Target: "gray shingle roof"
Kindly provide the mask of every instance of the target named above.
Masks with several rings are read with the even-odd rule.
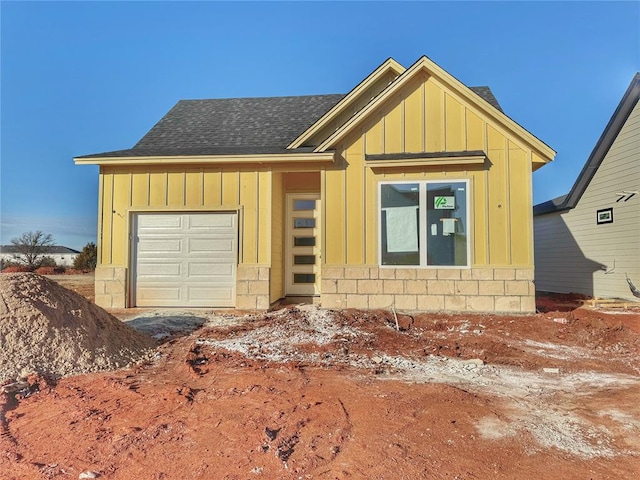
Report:
[[[504,113],[502,109],[490,88],[487,86],[481,86],[477,87],[470,87],[471,90],[501,112]]]
[[[287,150],[286,146],[343,98],[343,94],[301,96],[189,100],[179,101],[133,148],[82,156],[78,158],[146,156],[276,154],[299,153],[313,150],[308,147]],[[470,87],[473,91],[499,110],[500,106],[488,87]]]
[[[342,94],[327,95],[189,100],[180,101],[131,149],[86,156],[81,158],[100,156],[199,155],[234,154],[288,153],[305,151],[305,149],[287,150],[286,146],[294,139],[343,98]]]

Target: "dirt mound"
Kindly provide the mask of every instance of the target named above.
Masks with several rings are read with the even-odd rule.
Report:
[[[139,360],[150,354],[154,343],[153,339],[137,332],[81,296],[44,277],[30,273],[0,274],[0,381],[23,377],[33,372],[55,378],[70,375],[122,367]]]

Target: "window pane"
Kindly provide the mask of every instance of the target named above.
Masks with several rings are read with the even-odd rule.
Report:
[[[316,244],[316,238],[314,237],[294,237],[294,246],[315,246]]]
[[[294,228],[315,228],[316,223],[314,218],[294,218]]]
[[[381,184],[381,241],[382,265],[419,265],[420,261],[419,240],[419,184]]]
[[[294,283],[297,284],[310,284],[315,283],[315,274],[296,274],[298,273],[294,274]]]
[[[315,264],[315,255],[294,255],[294,264],[297,265],[311,265]]]
[[[466,224],[467,212],[467,200],[466,183],[462,182],[453,183],[427,183],[427,265],[456,266],[467,266],[467,233],[468,229]]]
[[[293,204],[293,208],[295,211],[304,210],[314,210],[316,205],[316,200],[310,199],[312,200],[306,199],[294,199]]]

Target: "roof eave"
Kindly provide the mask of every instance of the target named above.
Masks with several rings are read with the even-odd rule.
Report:
[[[183,155],[167,156],[143,156],[93,157],[89,158],[77,157],[73,159],[76,165],[139,165],[170,164],[257,164],[292,163],[334,163],[334,151],[316,153],[312,152],[303,153],[269,154],[225,155],[199,155],[187,156]]]
[[[548,202],[544,202],[544,203],[534,206],[533,211],[533,216],[540,216],[555,213],[561,213],[565,211],[572,209],[563,205],[544,205]]]

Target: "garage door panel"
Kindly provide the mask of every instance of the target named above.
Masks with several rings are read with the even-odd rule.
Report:
[[[182,275],[182,265],[179,263],[166,263],[145,263],[141,264],[137,270],[138,275],[147,276],[152,276],[156,277],[160,276],[169,277],[174,277]]]
[[[161,301],[165,302],[163,306],[167,304],[166,302],[178,302],[181,298],[181,289],[177,287],[156,285],[154,286],[147,286],[139,288],[137,294],[139,301],[147,302],[148,301]]]
[[[202,276],[221,277],[225,278],[228,283],[230,278],[233,275],[234,265],[229,264],[208,262],[208,263],[193,262],[188,264],[188,273],[189,277]]]
[[[138,243],[138,253],[141,254],[155,254],[154,255],[166,253],[178,253],[182,251],[182,239],[146,239]]]
[[[235,215],[189,215],[188,220],[189,229],[197,231],[198,230],[214,231],[220,229],[227,231],[230,229],[235,228]]]
[[[235,303],[235,280],[237,260],[237,215],[233,213],[212,213],[138,214],[135,221],[136,239],[134,255],[135,260],[134,283],[135,305],[140,306],[164,306],[233,307]]]
[[[182,230],[183,220],[182,216],[159,214],[147,214],[149,215],[139,216],[138,227],[140,232],[144,232],[148,229],[153,230],[161,229],[165,230],[169,229],[174,230]]]
[[[195,301],[208,301],[211,299],[215,300],[219,306],[233,306],[235,303],[235,294],[234,289],[222,287],[217,288],[215,287],[203,287],[193,286],[188,288],[188,296]]]
[[[188,242],[188,251],[196,253],[210,253],[218,255],[223,254],[232,254],[235,250],[235,238],[190,238]]]

